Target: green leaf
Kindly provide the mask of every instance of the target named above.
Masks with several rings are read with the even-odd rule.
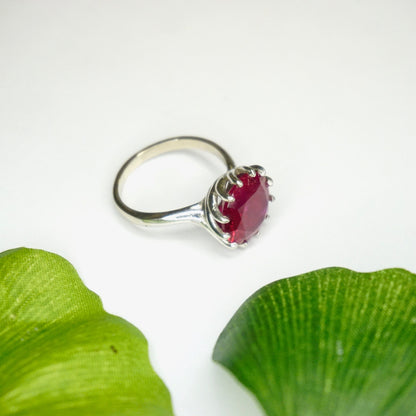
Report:
[[[275,282],[259,290],[242,305],[220,336],[214,351],[214,359],[232,372],[258,399],[269,416],[416,416],[416,276],[404,270],[394,269],[370,273],[359,273],[340,268],[329,268]]]
[[[17,249],[0,254],[0,415],[5,416],[39,415],[44,416],[172,416],[170,394],[149,363],[147,342],[139,330],[121,318],[106,313],[98,296],[85,287],[73,267],[59,256],[39,250]]]

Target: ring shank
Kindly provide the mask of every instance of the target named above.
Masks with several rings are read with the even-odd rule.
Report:
[[[161,212],[144,212],[133,209],[125,204],[122,199],[120,194],[123,186],[129,175],[138,167],[145,162],[162,154],[178,150],[187,149],[196,149],[206,151],[218,157],[226,166],[228,170],[233,169],[235,165],[233,160],[228,153],[217,144],[207,139],[191,136],[179,136],[157,142],[139,151],[126,161],[119,171],[114,182],[113,191],[114,200],[121,211],[128,219],[139,225],[151,225],[191,221],[200,223],[203,219],[204,214],[201,202],[181,208],[173,210]]]

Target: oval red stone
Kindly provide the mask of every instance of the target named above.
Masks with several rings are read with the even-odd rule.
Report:
[[[219,224],[220,228],[225,232],[230,234],[229,242],[234,243],[241,244],[245,242],[256,233],[266,216],[269,202],[269,191],[266,177],[262,176],[257,173],[254,178],[248,174],[240,174],[239,178],[243,184],[241,188],[234,184],[228,194],[234,197],[235,202],[221,202],[219,209],[222,214],[230,219],[230,222],[223,224]]]

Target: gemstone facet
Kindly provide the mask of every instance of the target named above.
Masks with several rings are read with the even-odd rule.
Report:
[[[237,176],[244,186],[233,185],[230,189],[228,194],[234,198],[233,202],[222,201],[218,206],[220,213],[229,218],[229,222],[224,224],[218,223],[219,227],[230,236],[228,242],[233,243],[242,244],[248,241],[249,238],[256,234],[259,228],[266,216],[270,197],[268,188],[267,177],[262,176],[258,173],[253,177],[247,173]]]

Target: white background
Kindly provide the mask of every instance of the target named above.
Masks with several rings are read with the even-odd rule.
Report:
[[[163,1],[11,1],[0,0],[0,251],[21,245],[58,252],[73,263],[88,286],[102,297],[106,309],[131,321],[144,332],[150,343],[152,363],[171,391],[177,416],[257,416],[262,413],[256,403],[224,370],[210,360],[217,337],[239,305],[258,288],[276,279],[336,264],[364,272],[389,267],[404,267],[416,273],[416,4],[413,0],[291,1],[203,0]],[[275,180],[276,203],[271,207],[271,219],[247,250],[228,251],[202,229],[186,226],[141,230],[124,219],[113,205],[111,190],[116,171],[131,154],[154,141],[180,134],[198,135],[216,140],[241,164],[262,164]],[[207,155],[176,153],[153,161],[139,170],[126,189],[126,198],[138,208],[153,210],[171,208],[200,200],[223,167]]]

